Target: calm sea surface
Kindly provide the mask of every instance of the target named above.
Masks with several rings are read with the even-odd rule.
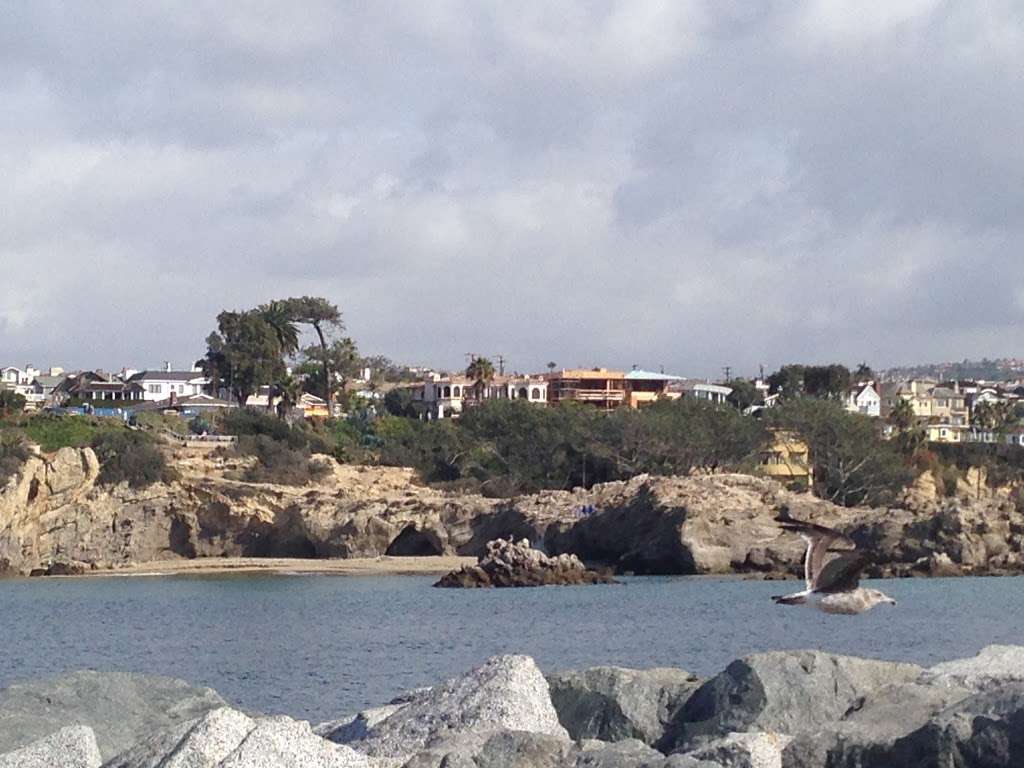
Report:
[[[211,686],[240,707],[261,712],[281,712],[318,722],[385,701],[406,689],[431,684],[468,669],[495,653],[517,652],[532,655],[545,671],[606,664],[640,667],[675,665],[702,675],[712,675],[734,658],[769,649],[808,648],[927,664],[973,654],[986,643],[1020,643],[1024,637],[1024,578],[926,579],[870,582],[900,601],[855,618],[773,605],[768,598],[797,584],[702,578],[633,578],[623,586],[494,590],[444,590],[431,588],[431,578],[304,576],[149,577],[0,581],[0,685],[85,668],[164,674]]]

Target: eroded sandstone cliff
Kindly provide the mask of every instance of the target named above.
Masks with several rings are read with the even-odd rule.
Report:
[[[0,493],[0,572],[21,573],[116,567],[124,564],[176,558],[246,556],[330,558],[444,554],[483,555],[488,541],[498,538],[526,539],[552,554],[573,553],[588,561],[638,573],[795,573],[801,565],[803,544],[797,537],[781,534],[773,519],[784,505],[792,514],[840,528],[878,554],[874,573],[937,574],[1018,572],[1023,569],[1024,517],[1007,495],[986,493],[975,499],[968,487],[957,499],[938,499],[923,485],[898,509],[841,508],[806,494],[793,494],[770,480],[742,475],[646,476],[572,492],[546,492],[504,501],[440,491],[417,484],[412,470],[336,465],[326,480],[307,488],[245,483],[228,479],[238,460],[178,454],[174,460],[180,479],[141,490],[97,486],[98,464],[92,450],[63,449],[50,457],[33,457]]]

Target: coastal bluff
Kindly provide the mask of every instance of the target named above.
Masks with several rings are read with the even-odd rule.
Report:
[[[381,705],[315,725],[288,716],[240,711],[213,691],[178,680],[136,674],[79,672],[44,681],[18,683],[0,691],[0,768],[150,768],[154,766],[384,768],[875,768],[942,766],[1013,768],[1024,762],[1024,647],[991,645],[972,658],[944,662],[930,667],[807,650],[763,652],[737,659],[708,679],[699,679],[676,667],[645,670],[605,667],[544,674],[529,655],[497,655],[456,677],[401,694]]]
[[[446,555],[485,557],[489,540],[527,540],[550,556],[574,554],[587,564],[635,574],[754,574],[770,577],[798,574],[803,558],[803,541],[780,531],[773,518],[786,508],[795,516],[840,529],[878,556],[868,575],[941,575],[1018,573],[1024,570],[1024,514],[1005,493],[972,494],[966,490],[954,498],[939,498],[918,487],[893,509],[843,508],[806,494],[790,492],[772,480],[739,474],[705,474],[682,477],[647,476],[570,491],[549,491],[504,500],[425,487],[409,469],[342,465],[324,457],[331,470],[314,485],[300,487],[233,481],[243,459],[179,454],[171,458],[179,479],[142,488],[97,485],[99,466],[93,450],[65,448],[51,455],[31,457],[0,491],[0,572],[11,575],[80,573],[141,563],[202,558],[362,558]]]

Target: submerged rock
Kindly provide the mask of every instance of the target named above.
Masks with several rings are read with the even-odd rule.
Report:
[[[560,724],[551,700],[546,680],[530,656],[495,656],[477,669],[430,689],[366,729],[360,737],[352,739],[352,730],[346,726],[325,734],[330,740],[347,743],[358,751],[371,755],[393,758],[407,758],[431,745],[460,736],[470,735],[479,738],[500,730],[514,730],[547,735],[568,741],[568,734]]]
[[[52,734],[13,751],[0,755],[0,768],[70,768],[100,768],[102,760],[93,731],[86,726],[70,726],[61,729]]]
[[[128,748],[149,734],[194,718],[226,703],[213,689],[193,686],[183,681],[167,677],[110,672],[80,671],[45,681],[14,684],[0,691],[0,752],[16,748],[36,739],[41,739],[68,725],[87,725],[93,730],[102,756],[107,759]]]
[[[538,550],[532,548],[526,539],[517,542],[503,539],[497,539],[487,543],[487,555],[475,566],[465,566],[442,577],[435,585],[439,587],[518,587],[615,583],[614,579],[608,574],[590,570],[575,555],[567,554],[550,557]]]
[[[649,745],[655,744],[663,737],[665,729],[688,699],[700,686],[702,681],[684,670],[672,668],[640,670],[612,667],[597,667],[585,670],[557,673],[548,676],[551,698],[562,724],[573,739],[595,739],[614,742],[626,739],[637,739]]]

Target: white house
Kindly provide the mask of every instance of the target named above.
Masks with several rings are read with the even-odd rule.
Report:
[[[532,403],[547,404],[548,381],[542,377],[525,375],[521,376],[515,375],[506,377],[495,377],[488,387],[487,397],[494,399],[514,399],[525,400]]]
[[[709,382],[691,381],[686,381],[681,384],[679,388],[684,398],[692,398],[709,402],[716,404],[724,404],[732,391],[731,387],[715,384]]]
[[[133,375],[127,379],[127,383],[136,383],[142,386],[144,393],[144,401],[158,401],[167,399],[173,394],[178,398],[202,394],[209,381],[200,371],[173,371],[168,369],[161,371],[142,371]]]
[[[881,396],[874,386],[873,382],[867,382],[855,386],[848,391],[845,403],[846,410],[853,412],[875,417],[881,417]]]

